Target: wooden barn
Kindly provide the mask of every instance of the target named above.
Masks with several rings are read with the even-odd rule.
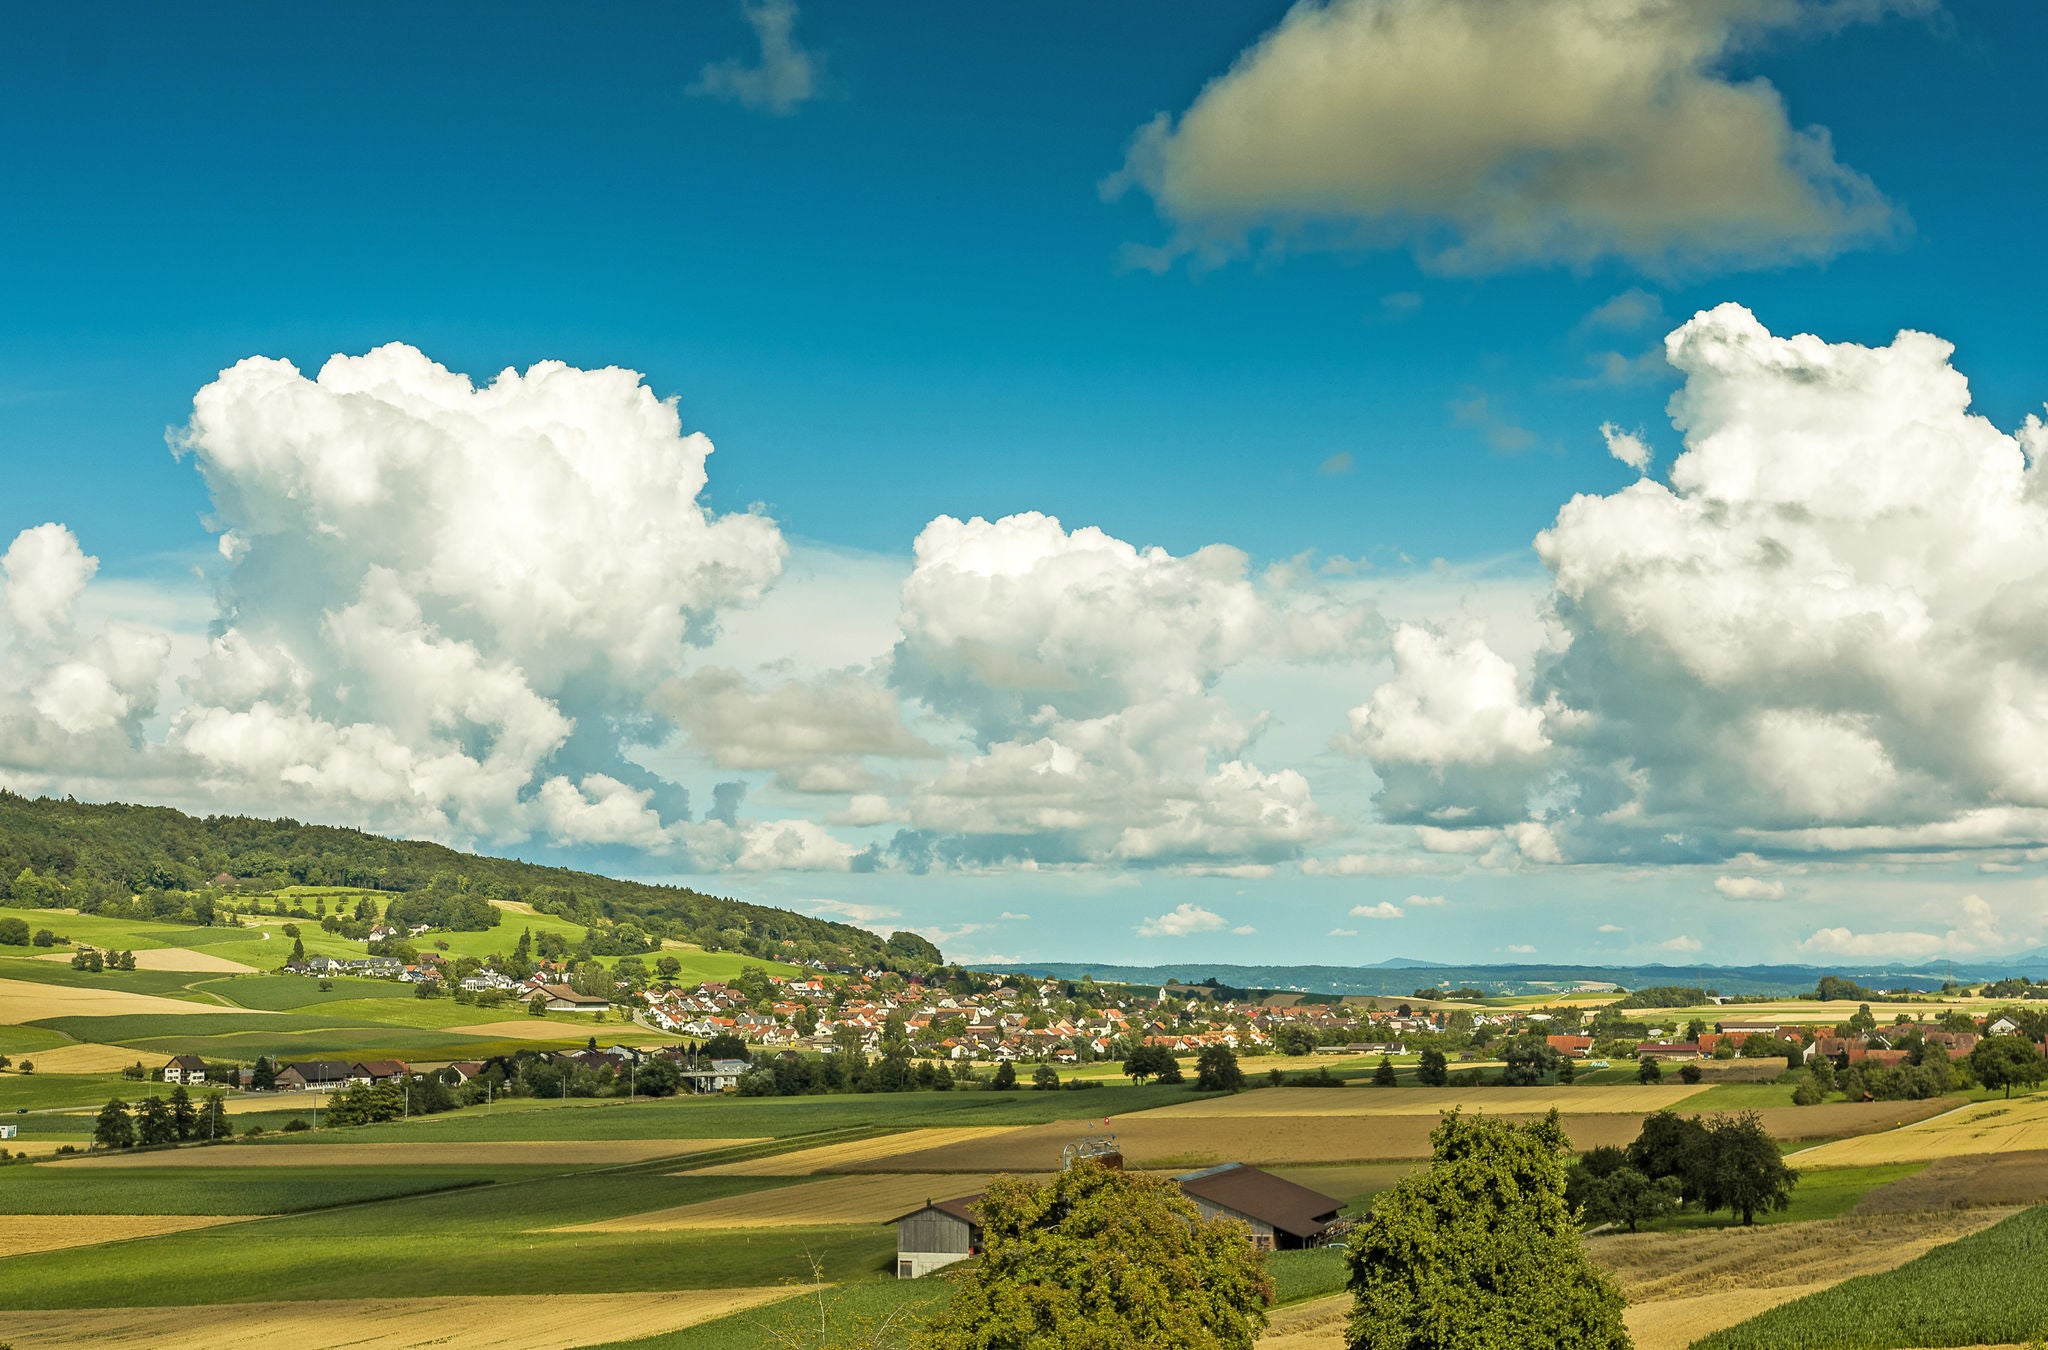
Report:
[[[927,1202],[924,1206],[892,1221],[898,1232],[897,1278],[917,1278],[979,1253],[981,1242],[981,1224],[973,1207],[982,1197],[978,1194],[957,1199]]]
[[[1224,1217],[1248,1224],[1254,1246],[1262,1250],[1293,1250],[1320,1245],[1342,1208],[1339,1201],[1249,1165],[1229,1163],[1174,1177],[1205,1218]]]

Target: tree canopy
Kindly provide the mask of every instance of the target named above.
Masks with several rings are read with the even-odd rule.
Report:
[[[923,1350],[1120,1350],[1141,1345],[1151,1350],[1249,1350],[1264,1325],[1273,1287],[1241,1223],[1202,1219],[1192,1202],[1170,1181],[1082,1162],[1041,1185],[1017,1177],[998,1177],[980,1200],[983,1254],[961,1277],[954,1297],[924,1335]]]
[[[1624,1301],[1616,1286],[1586,1258],[1566,1195],[1564,1155],[1570,1146],[1554,1110],[1546,1119],[1519,1125],[1493,1118],[1447,1113],[1432,1135],[1433,1162],[1380,1197],[1350,1241],[1351,1287],[1357,1297],[1346,1340],[1351,1350],[1524,1350],[1535,1345],[1570,1350],[1623,1350],[1631,1344],[1622,1320]]]

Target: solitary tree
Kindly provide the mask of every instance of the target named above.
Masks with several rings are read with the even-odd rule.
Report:
[[[1197,1060],[1196,1088],[1201,1091],[1237,1092],[1245,1086],[1244,1076],[1235,1053],[1228,1045],[1210,1045],[1201,1050]]]
[[[1661,1083],[1663,1074],[1660,1064],[1653,1056],[1646,1054],[1640,1057],[1637,1075],[1638,1082],[1645,1085]]]
[[[1006,1060],[999,1064],[992,1077],[990,1085],[992,1090],[1001,1091],[1015,1090],[1017,1083],[1017,1076],[1014,1064]]]
[[[1374,1072],[1372,1080],[1375,1086],[1389,1087],[1397,1085],[1398,1080],[1397,1073],[1389,1055],[1384,1054]]]
[[[1556,1059],[1556,1054],[1547,1043],[1531,1035],[1510,1040],[1502,1049],[1503,1068],[1501,1078],[1504,1086],[1533,1086],[1539,1084]]]
[[[1666,1177],[1675,1178],[1680,1182],[1682,1202],[1697,1199],[1703,1194],[1705,1169],[1709,1146],[1706,1129],[1698,1116],[1683,1117],[1668,1109],[1655,1112],[1645,1118],[1637,1138],[1626,1150],[1626,1163],[1654,1181]]]
[[[2032,1043],[2017,1035],[1985,1036],[1967,1056],[1970,1067],[1980,1083],[1989,1088],[2002,1088],[2008,1099],[2014,1086],[2031,1086],[2040,1082],[2048,1072],[2048,1065]]]
[[[1787,1166],[1775,1142],[1754,1111],[1716,1119],[1705,1127],[1708,1147],[1703,1177],[1703,1202],[1709,1211],[1728,1209],[1739,1215],[1744,1226],[1753,1225],[1755,1212],[1789,1209],[1792,1190],[1800,1177],[1797,1171]]]
[[[1016,1177],[997,1177],[979,1202],[984,1245],[980,1260],[966,1270],[951,1301],[929,1326],[923,1350],[1001,1350],[1045,1346],[1100,1347],[1146,1346],[1150,1350],[1249,1350],[1264,1325],[1273,1287],[1240,1223],[1204,1218],[1172,1182],[1084,1161],[1041,1185]]]
[[[1141,1044],[1132,1048],[1123,1063],[1123,1073],[1141,1086],[1148,1079],[1161,1075],[1169,1064],[1174,1062],[1170,1053],[1164,1046]]]
[[[1179,1061],[1168,1051],[1158,1071],[1157,1082],[1163,1085],[1180,1085],[1186,1081]]]
[[[1433,1164],[1381,1196],[1350,1242],[1351,1287],[1357,1297],[1346,1340],[1351,1350],[1518,1350],[1539,1345],[1567,1350],[1623,1350],[1631,1344],[1622,1321],[1623,1298],[1613,1283],[1586,1258],[1565,1192],[1564,1154],[1569,1144],[1554,1110],[1545,1120],[1518,1125],[1494,1118],[1447,1113],[1432,1134]]]
[[[1033,1085],[1036,1090],[1045,1091],[1058,1089],[1060,1084],[1059,1076],[1056,1070],[1049,1064],[1042,1064],[1033,1072]]]

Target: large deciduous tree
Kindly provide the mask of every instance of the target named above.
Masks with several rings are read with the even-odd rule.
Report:
[[[1708,1147],[1703,1175],[1702,1199],[1708,1211],[1727,1209],[1739,1216],[1744,1227],[1753,1224],[1756,1212],[1789,1209],[1792,1190],[1800,1174],[1786,1165],[1776,1143],[1754,1111],[1716,1118],[1705,1126]]]
[[[1971,1071],[1986,1088],[2002,1088],[2008,1099],[2014,1086],[2033,1086],[2048,1076],[2048,1064],[2034,1044],[2017,1035],[1985,1036],[1967,1056]]]
[[[1083,1162],[1040,1185],[1015,1177],[996,1178],[981,1200],[983,1254],[960,1280],[958,1291],[926,1332],[923,1350],[1118,1350],[1137,1345],[1153,1350],[1249,1350],[1264,1325],[1273,1287],[1241,1223],[1202,1219],[1191,1201],[1170,1181]]]
[[[1566,1137],[1554,1110],[1546,1119],[1522,1125],[1448,1112],[1432,1134],[1433,1164],[1383,1195],[1351,1240],[1351,1286],[1357,1298],[1346,1341],[1351,1350],[1526,1350],[1537,1345],[1562,1350],[1624,1350],[1631,1344],[1622,1320],[1624,1301],[1617,1287],[1586,1258],[1565,1192]]]

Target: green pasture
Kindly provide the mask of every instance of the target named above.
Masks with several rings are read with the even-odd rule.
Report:
[[[118,1281],[108,1281],[105,1253],[89,1248],[12,1257],[0,1286],[0,1307],[203,1306],[249,1298],[296,1299],[332,1296],[337,1270],[388,1297],[596,1292],[753,1287],[808,1275],[814,1259],[828,1282],[879,1276],[893,1260],[894,1235],[886,1226],[718,1232],[564,1233],[559,1227],[763,1189],[775,1183],[751,1178],[670,1177],[656,1171],[613,1168],[527,1178],[298,1214],[124,1243]]]
[[[1758,1225],[1813,1221],[1840,1217],[1851,1211],[1864,1195],[1880,1186],[1909,1177],[1924,1169],[1926,1162],[1805,1170],[1793,1191],[1790,1209],[1756,1214]],[[1676,1213],[1644,1226],[1648,1231],[1674,1231],[1736,1226],[1738,1217],[1725,1210],[1709,1214],[1694,1210]]]
[[[360,1167],[312,1166],[287,1168],[227,1166],[216,1167],[122,1168],[46,1164],[0,1168],[0,1214],[207,1214],[256,1215],[288,1213],[480,1184],[496,1180],[506,1169],[426,1167],[387,1172]]]
[[[0,1024],[0,1053],[18,1060],[26,1055],[32,1059],[35,1052],[73,1043],[73,1038],[51,1029],[25,1025]]]
[[[81,1075],[36,1073],[25,1075],[11,1069],[0,1074],[0,1112],[13,1112],[22,1107],[35,1110],[90,1106],[97,1108],[116,1095],[131,1101],[152,1093],[167,1097],[172,1088],[161,1083],[149,1084],[122,1078],[118,1073]],[[159,1066],[145,1058],[144,1062],[152,1069]]]
[[[200,976],[178,972],[104,970],[98,973],[71,969],[68,962],[0,958],[0,978],[57,986],[100,989],[211,1003],[218,1001],[208,995],[195,992],[188,986]],[[6,949],[13,952],[27,949]]]
[[[2034,1207],[1981,1232],[1944,1245],[1889,1272],[1853,1278],[1713,1334],[1696,1343],[1696,1350],[1906,1350],[1910,1348],[2035,1343],[2048,1326],[2048,1287],[2039,1276],[2048,1254],[2048,1207]]]
[[[333,1004],[381,1000],[416,1001],[412,987],[397,982],[353,977],[333,977],[326,981],[334,986],[326,991],[319,988],[323,980],[294,975],[193,976],[193,988],[228,1000],[244,1008],[259,1011],[285,1012],[319,1007],[331,1016]]]

